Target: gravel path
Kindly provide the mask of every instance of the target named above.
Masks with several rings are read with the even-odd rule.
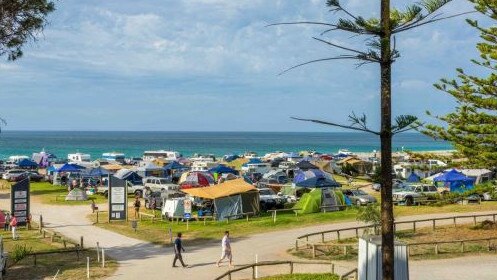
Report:
[[[147,242],[131,238],[94,226],[86,217],[89,213],[89,206],[53,206],[32,202],[32,213],[43,215],[45,226],[53,229],[71,239],[79,240],[80,236],[84,236],[84,247],[95,247],[97,242],[106,249],[106,253],[119,261],[120,266],[116,274],[110,279],[138,279],[142,278],[151,279],[212,279],[228,270],[226,266],[219,268],[214,265],[221,252],[218,242],[210,242],[200,246],[190,246],[186,242],[185,247],[187,251],[183,258],[191,267],[186,269],[170,267],[173,257],[172,248],[153,245]],[[232,233],[234,237],[232,244],[235,265],[252,263],[257,253],[259,261],[293,259],[285,251],[294,246],[295,238],[300,235],[311,232],[355,226],[358,222],[348,222],[333,224],[307,227],[276,232],[264,233],[236,239],[236,232]],[[497,279],[496,272],[497,258],[490,255],[452,259],[425,261],[410,261],[410,279],[475,279],[475,274],[480,279]],[[305,268],[297,266],[295,272],[329,272],[329,266],[306,266]],[[272,267],[259,269],[259,275],[264,275],[269,271],[273,272],[288,273],[288,267]],[[338,262],[337,272],[342,273],[356,267],[355,262]],[[447,217],[455,214],[433,214],[429,215],[414,216],[418,218]],[[5,209],[9,202],[5,196],[0,196],[0,206]],[[237,275],[236,279],[249,277],[252,273],[248,271]],[[415,217],[403,217],[397,220],[409,220]],[[347,237],[348,233],[341,236]],[[418,227],[424,226],[420,223]]]

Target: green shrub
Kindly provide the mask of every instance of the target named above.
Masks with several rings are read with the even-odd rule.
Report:
[[[16,244],[13,249],[9,254],[9,258],[13,261],[14,264],[20,261],[25,258],[25,257],[31,253],[32,253],[32,249],[31,248],[27,248],[26,244],[21,245],[17,244]]]

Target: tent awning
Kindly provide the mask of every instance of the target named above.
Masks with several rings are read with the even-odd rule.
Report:
[[[255,187],[247,183],[242,179],[237,179],[233,180],[230,180],[220,184],[211,187],[195,188],[181,190],[184,192],[191,195],[191,196],[210,199],[214,199],[233,195],[250,191],[256,190]]]

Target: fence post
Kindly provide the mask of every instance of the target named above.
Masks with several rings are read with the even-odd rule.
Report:
[[[295,242],[295,250],[298,251],[298,239],[296,239]]]
[[[435,243],[435,253],[437,256],[439,252],[438,243]]]
[[[487,240],[488,244],[488,250],[490,253],[491,249],[491,239],[489,239]]]
[[[34,264],[36,267],[37,263],[37,255],[35,252],[34,257]]]
[[[493,214],[493,221],[495,224],[496,220],[496,216],[497,215]]]
[[[413,224],[413,232],[416,232],[416,221],[414,221]]]
[[[288,263],[290,264],[290,274],[293,274],[294,266],[293,262]]]
[[[97,261],[99,264],[100,260],[100,251],[99,242],[96,242],[97,254]]]
[[[335,264],[333,263],[331,263],[331,273],[334,274],[335,274]]]
[[[340,241],[340,230],[337,230],[337,240]]]
[[[252,266],[252,279],[256,279],[255,266]],[[230,273],[229,275],[231,275]]]
[[[456,224],[456,217],[453,218],[454,227],[458,226]]]
[[[315,244],[312,244],[312,257],[315,258],[316,258],[316,255]]]
[[[464,241],[461,241],[461,253],[464,253]]]
[[[347,245],[344,245],[344,255],[347,255]]]
[[[359,237],[358,232],[358,228],[355,228],[356,238],[358,238]]]
[[[105,252],[103,247],[102,249],[102,266],[104,269],[105,265]]]
[[[474,218],[474,225],[476,226],[477,223],[476,216],[472,217]]]
[[[326,242],[324,240],[324,233],[321,233],[322,237],[321,235],[322,239],[321,237],[322,240],[322,243]]]
[[[436,227],[436,221],[437,220],[433,219],[433,231],[435,231]]]
[[[43,226],[43,219],[41,214],[40,213],[39,220],[39,232],[41,233]]]
[[[99,221],[99,212],[97,209],[96,214],[96,222],[98,225]]]
[[[80,240],[80,246],[82,250],[84,247],[83,235],[82,237],[81,235]]]
[[[87,279],[91,278],[90,277],[90,263],[89,259],[91,258],[87,257]]]
[[[276,211],[273,211],[273,222],[276,223],[276,219],[277,213]]]

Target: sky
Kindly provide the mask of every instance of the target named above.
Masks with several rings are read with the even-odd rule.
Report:
[[[330,127],[292,120],[291,116],[319,119],[346,123],[349,113],[366,114],[371,128],[377,128],[379,121],[379,65],[367,65],[357,68],[354,61],[337,61],[307,65],[278,76],[281,71],[302,62],[343,54],[315,40],[314,36],[349,46],[363,48],[365,38],[354,38],[331,32],[321,36],[322,28],[308,25],[265,27],[272,23],[306,20],[333,22],[342,14],[329,13],[324,0],[124,0],[65,0],[56,2],[56,10],[49,18],[49,23],[37,42],[29,44],[24,50],[25,56],[14,62],[0,61],[1,86],[0,103],[0,116],[7,120],[6,130],[133,130],[168,131],[337,131]],[[477,13],[420,28],[397,36],[396,45],[402,55],[393,66],[393,115],[412,114],[430,122],[424,111],[440,114],[451,112],[456,104],[451,97],[434,89],[433,84],[442,77],[455,77],[455,68],[462,67],[473,73],[481,71],[470,64],[470,59],[479,57],[474,45],[479,41],[479,34],[465,22],[465,17],[478,18]],[[348,10],[366,17],[379,16],[379,1],[341,0]],[[446,15],[473,10],[467,1],[455,0],[441,11]],[[392,4],[402,9],[407,1],[397,0]]]

